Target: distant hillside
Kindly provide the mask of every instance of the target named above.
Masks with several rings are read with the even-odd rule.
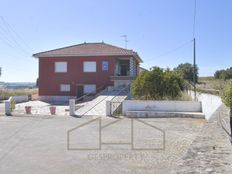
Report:
[[[232,82],[231,80],[215,79],[215,78],[211,76],[209,77],[199,77],[198,81],[199,83],[197,85],[197,89],[203,92],[204,92],[220,95],[221,93],[225,88],[228,83]]]

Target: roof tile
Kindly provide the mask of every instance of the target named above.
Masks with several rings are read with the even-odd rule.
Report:
[[[32,56],[40,58],[41,57],[53,57],[72,56],[134,56],[138,58],[141,63],[142,61],[140,57],[139,57],[137,53],[132,50],[122,48],[108,44],[101,42],[103,43],[84,43],[76,45],[66,47],[52,50],[38,53],[37,53]]]

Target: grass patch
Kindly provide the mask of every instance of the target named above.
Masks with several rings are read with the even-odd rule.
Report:
[[[227,84],[231,82],[231,80],[215,79],[214,77],[199,77],[198,81],[199,83],[198,85],[197,83],[197,88],[202,89],[220,90],[226,89],[224,88],[228,85]]]
[[[211,76],[209,77],[199,77],[198,82],[197,86],[196,84],[197,90],[198,92],[212,94],[212,95],[216,95],[220,96],[221,95],[223,90],[225,89],[228,84],[232,82],[232,80],[215,79],[215,78]]]

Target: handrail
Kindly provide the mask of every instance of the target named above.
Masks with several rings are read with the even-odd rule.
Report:
[[[107,96],[103,98],[103,99],[98,102],[93,106],[82,114],[80,115],[81,117],[85,115],[85,114],[91,110],[97,105],[107,98],[108,97],[110,96],[108,94]]]
[[[109,93],[108,95],[98,102],[93,106],[82,114],[79,116],[81,117],[91,110],[97,105],[103,101],[108,97],[109,97]],[[127,86],[121,90],[120,91],[118,94],[119,94],[125,89],[129,87],[131,85],[129,85]],[[112,98],[111,101],[116,97],[116,96]]]
[[[130,84],[128,85],[121,90],[120,91],[118,94],[120,95],[122,91],[123,91],[128,88],[130,88]],[[118,96],[114,96],[111,100],[112,101]],[[127,93],[127,95],[128,95],[128,94]]]
[[[93,94],[93,92],[89,92],[91,93],[88,93],[80,97],[75,99],[77,101],[78,101],[86,97],[86,96],[90,96],[88,95]],[[104,87],[106,86],[102,86],[96,89],[96,94],[97,92],[98,90],[100,93],[100,89],[106,88]]]

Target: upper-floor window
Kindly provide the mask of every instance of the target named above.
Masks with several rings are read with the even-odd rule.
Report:
[[[59,73],[63,73],[67,72],[67,62],[55,62],[55,72]]]
[[[84,61],[83,64],[83,71],[86,72],[96,72],[96,62],[94,61]]]

